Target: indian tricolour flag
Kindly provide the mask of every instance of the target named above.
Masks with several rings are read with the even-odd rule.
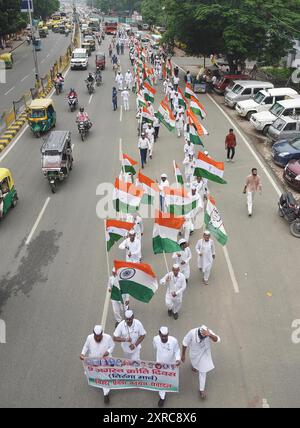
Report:
[[[158,288],[158,284],[155,273],[153,271],[150,265],[145,263],[133,263],[121,261],[114,261],[114,266],[116,270],[119,286],[119,290],[115,288],[112,289],[112,298],[119,294],[119,299],[114,298],[113,300],[121,300],[121,294],[128,294],[141,302],[148,303],[151,299]]]
[[[136,161],[131,158],[131,157],[124,153],[122,153],[122,160],[121,158],[122,164],[122,168],[126,173],[130,173],[134,175],[136,174],[134,167],[137,163]]]
[[[198,157],[195,163],[194,175],[203,177],[215,182],[222,184],[226,184],[226,182],[223,178],[224,172],[224,162],[218,162],[212,159],[201,152],[199,152]]]
[[[189,120],[189,138],[192,143],[197,145],[201,145],[204,147],[203,143],[198,134],[198,132],[196,128],[193,124],[192,121]]]
[[[192,96],[190,98],[190,110],[192,110],[192,112],[199,116],[203,119],[206,117],[206,112],[203,106],[198,100],[196,97]]]
[[[173,160],[173,164],[176,180],[176,182],[182,185],[184,184],[183,177],[181,172],[180,169],[175,161],[176,160]]]
[[[128,222],[112,219],[107,219],[105,222],[106,235],[107,251],[109,251],[114,244],[116,242],[120,239],[126,237],[129,231],[134,227],[134,223]]]
[[[139,107],[146,107],[147,109],[147,103],[145,99],[141,93],[139,91],[137,94],[137,98]]]
[[[142,187],[144,191],[143,197],[142,198],[141,203],[150,205],[154,203],[155,197],[157,197],[158,199],[159,193],[159,189],[158,185],[155,181],[144,175],[139,171],[137,177],[138,181],[138,185]]]
[[[191,98],[191,96],[195,97],[196,99],[196,95],[192,89],[192,88],[191,84],[187,83],[186,82],[185,93],[185,97],[189,99]]]
[[[190,108],[188,108],[186,113],[190,121],[195,127],[199,136],[204,135],[208,135],[208,131],[205,129],[203,125],[201,125],[198,118],[193,112]]]
[[[154,254],[159,254],[164,252],[169,253],[180,251],[180,247],[177,242],[178,234],[184,222],[185,221],[183,217],[175,217],[171,214],[157,211],[156,213],[154,226],[153,233],[153,239],[152,241]]]
[[[144,96],[146,100],[151,102],[152,104],[154,101],[154,96],[156,92],[156,91],[149,83],[145,82],[144,83]]]
[[[143,107],[142,110],[141,117],[144,118],[145,122],[153,124],[152,123],[154,122],[155,118],[151,113],[146,107]]]
[[[226,245],[228,238],[223,223],[222,219],[218,210],[216,204],[215,200],[209,194],[207,201],[206,209],[204,217],[204,221],[207,228],[222,246]]]
[[[197,200],[192,200],[188,195],[187,190],[183,188],[175,188],[165,187],[164,189],[165,203],[168,213],[178,216],[182,216],[190,212],[197,207]]]
[[[136,212],[138,209],[144,192],[142,188],[140,188],[131,183],[125,182],[116,177],[114,192],[113,190],[113,203],[115,208],[117,212],[121,212],[128,213]]]
[[[186,110],[186,109],[188,105],[188,101],[184,95],[180,87],[178,87],[178,101],[179,105],[183,106],[185,110]]]
[[[172,111],[165,101],[161,101],[158,111],[155,114],[156,116],[159,120],[161,122],[166,126],[169,131],[173,131],[175,128],[175,119],[174,115]]]

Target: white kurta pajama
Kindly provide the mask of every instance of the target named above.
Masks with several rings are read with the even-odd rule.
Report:
[[[168,310],[172,310],[174,314],[178,313],[182,305],[183,293],[186,288],[186,280],[184,275],[180,271],[177,277],[175,277],[174,273],[170,272],[163,277],[160,282],[161,285],[166,285],[167,289],[165,298],[165,302]],[[172,295],[175,291],[176,295],[174,298]],[[166,280],[170,277],[170,281]]]
[[[198,255],[198,269],[202,269],[204,281],[208,281],[213,263],[213,256],[215,256],[215,248],[214,243],[212,239],[209,239],[209,241],[205,241],[204,239],[200,239],[197,243],[195,248]],[[202,254],[202,256],[199,255]]]
[[[190,213],[184,216],[185,221],[184,222],[182,227],[182,231],[184,239],[188,242],[189,242],[189,240],[191,232],[193,232],[194,228],[192,218]]]
[[[175,364],[177,360],[179,362],[181,357],[180,348],[177,339],[172,336],[168,336],[168,341],[165,343],[162,342],[160,336],[158,335],[153,338],[153,346],[156,351],[156,362],[167,364]],[[159,395],[162,400],[165,400],[166,391],[159,391]]]
[[[183,164],[185,169],[185,173],[186,181],[187,186],[190,186],[193,179],[195,166],[195,162],[193,158],[191,161],[187,155],[183,161]]]
[[[203,206],[203,201],[200,196],[197,192],[193,196],[192,192],[188,192],[188,196],[191,200],[192,202],[196,201],[197,207],[192,210],[189,214],[190,218],[191,216],[192,224],[193,224],[192,231],[194,231],[194,229],[199,229],[203,224],[200,219],[200,213],[203,212],[204,204]]]
[[[214,369],[214,365],[212,360],[211,351],[211,339],[208,337],[206,337],[202,340],[200,340],[198,333],[199,328],[194,328],[187,333],[182,342],[184,347],[189,347],[189,353],[192,367],[199,371],[199,389],[202,393],[205,389],[206,373]],[[218,341],[216,342],[220,342],[220,337],[216,335],[210,329],[209,332],[217,337]]]
[[[114,333],[114,337],[131,338],[132,342],[121,342],[121,346],[123,350],[124,354],[124,358],[131,360],[140,360],[140,352],[142,347],[140,343],[134,350],[130,349],[130,344],[135,344],[137,340],[140,336],[146,335],[146,332],[142,324],[138,319],[134,319],[132,325],[128,326],[124,320],[117,326]]]
[[[140,263],[141,257],[141,242],[136,236],[133,242],[130,241],[130,238],[125,239],[119,246],[119,249],[124,250],[126,249],[126,262]]]
[[[128,308],[128,306],[124,304],[126,303],[124,302],[129,301],[129,294],[122,294],[123,302],[117,301],[111,299],[112,306],[114,314],[115,319],[119,324],[123,319],[123,314]],[[111,291],[114,285],[118,288],[118,280],[116,276],[111,275],[108,282],[108,289]]]
[[[179,265],[180,267],[180,272],[184,275],[186,280],[188,280],[190,276],[190,261],[192,257],[192,255],[191,251],[189,247],[186,247],[184,250],[173,253],[172,259],[173,258],[174,259],[174,263]],[[184,262],[184,264],[181,263]],[[180,256],[177,255],[179,254]]]
[[[87,357],[96,358],[101,358],[107,351],[109,354],[109,356],[111,356],[115,346],[111,336],[107,334],[103,333],[103,337],[100,343],[97,343],[94,338],[94,334],[89,335],[87,338],[82,350],[81,354]],[[109,388],[101,387],[105,396],[109,394],[110,390]]]
[[[118,85],[118,89],[121,90],[123,90],[123,84],[124,78],[122,74],[117,74],[115,80]]]

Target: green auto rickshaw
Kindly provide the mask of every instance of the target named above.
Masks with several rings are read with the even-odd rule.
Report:
[[[5,69],[11,69],[13,66],[13,60],[12,53],[3,53],[5,54],[0,54],[0,61],[3,61],[5,64]]]
[[[17,203],[18,199],[17,191],[16,191],[13,178],[11,173],[9,169],[4,168],[0,168],[0,220],[5,216],[10,209],[15,207]]]
[[[41,134],[47,132],[56,125],[56,113],[54,109],[53,100],[49,98],[43,99],[36,99],[32,101],[28,108],[29,112],[27,117],[29,125],[32,131],[37,138],[39,138]]]

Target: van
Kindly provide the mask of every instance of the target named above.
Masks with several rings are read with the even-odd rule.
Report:
[[[238,102],[235,108],[240,116],[245,117],[249,120],[253,114],[258,112],[265,111],[269,110],[275,102],[290,98],[290,96],[297,95],[297,93],[294,89],[283,87],[285,88],[277,88],[266,90],[261,90],[255,95],[253,99],[246,100]]]
[[[247,100],[255,96],[260,90],[264,90],[274,88],[274,86],[272,83],[268,82],[249,80],[243,81],[241,80],[236,82],[232,89],[226,93],[225,98],[225,104],[232,108],[234,108],[237,102],[244,100]]]
[[[300,137],[300,119],[295,119],[288,116],[286,117],[280,117],[275,120],[273,124],[271,124],[267,132],[267,136],[273,143],[279,140],[286,139],[290,140],[291,139]]]
[[[278,117],[285,116],[289,116],[295,118],[300,117],[300,95],[294,95],[289,99],[277,102],[272,106],[270,110],[257,113],[253,114],[250,119],[251,124],[259,131],[266,135],[269,127]]]
[[[78,48],[73,51],[71,59],[71,70],[76,69],[85,69],[85,71],[88,67],[88,53],[86,49],[82,48]]]

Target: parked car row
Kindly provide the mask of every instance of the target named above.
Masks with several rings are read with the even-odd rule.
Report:
[[[251,80],[245,75],[239,75],[237,79],[233,79],[234,75],[226,75],[216,83],[214,88],[216,93],[220,94],[224,94],[225,105],[231,108],[235,108],[238,115],[247,119],[257,131],[263,133],[268,139],[272,145],[271,154],[274,162],[278,165],[284,168],[283,179],[293,188],[300,191],[300,96],[294,89],[286,87],[280,88],[274,88],[273,84],[269,82]]]

